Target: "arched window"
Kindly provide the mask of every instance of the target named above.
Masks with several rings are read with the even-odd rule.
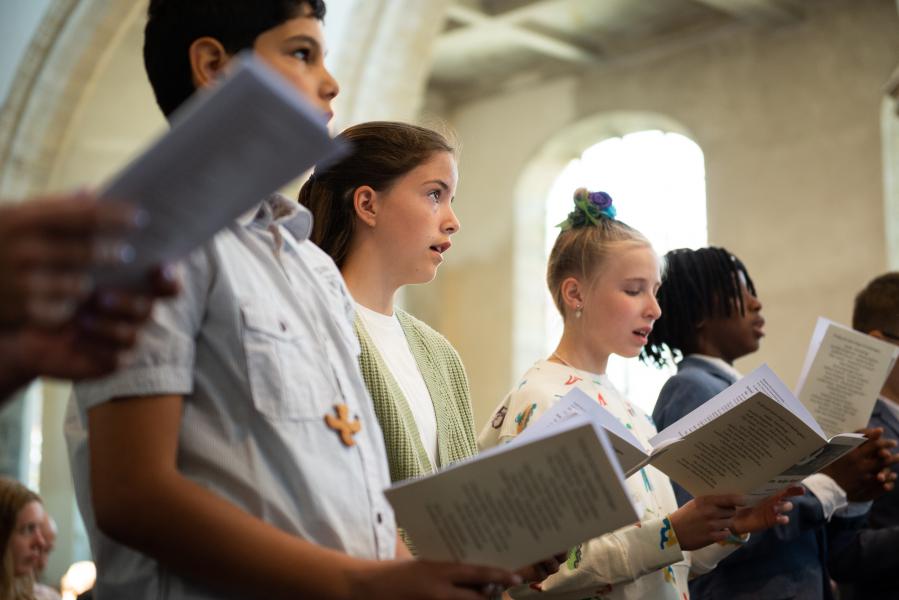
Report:
[[[649,238],[660,256],[671,249],[683,247],[697,248],[707,244],[705,176],[703,154],[698,145],[683,134],[654,130],[647,130],[605,139],[586,149],[579,159],[571,160],[553,182],[546,204],[545,257],[547,258],[558,233],[557,225],[565,219],[572,206],[573,191],[579,187],[608,192],[614,200],[619,219],[636,228]],[[642,364],[638,359],[624,359],[614,355],[609,361],[608,373],[616,387],[645,411],[650,414],[661,387],[672,371],[665,371]],[[545,293],[545,325],[547,354],[553,350],[561,334],[561,319],[548,293]]]

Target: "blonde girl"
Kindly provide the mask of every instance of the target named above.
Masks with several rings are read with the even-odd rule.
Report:
[[[616,219],[609,194],[580,189],[575,194],[575,208],[566,220],[552,250],[547,270],[547,284],[565,325],[555,352],[529,369],[497,409],[479,436],[479,445],[484,448],[513,439],[572,387],[579,387],[620,420],[645,444],[656,432],[651,419],[617,391],[605,374],[610,354],[637,357],[661,312],[655,296],[660,284],[660,260],[644,235]],[[539,584],[512,589],[511,596],[580,600],[585,598],[682,600],[689,597],[687,582],[692,573],[707,572],[744,542],[748,533],[786,522],[781,512],[791,509],[790,503],[775,497],[752,509],[740,509],[741,497],[734,495],[706,496],[678,508],[669,479],[654,467],[646,467],[626,481],[641,518],[640,522],[574,547],[559,572]]]

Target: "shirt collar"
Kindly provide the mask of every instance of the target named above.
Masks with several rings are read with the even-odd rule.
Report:
[[[308,239],[311,233],[313,221],[312,213],[305,207],[296,202],[291,201],[279,193],[274,193],[267,198],[257,206],[240,216],[237,220],[244,227],[254,226],[266,229],[271,225],[283,225],[293,236],[298,241],[304,241]]]
[[[725,373],[733,377],[735,381],[741,379],[743,375],[730,364],[720,358],[699,354],[690,354],[689,356],[706,362],[714,366]]]

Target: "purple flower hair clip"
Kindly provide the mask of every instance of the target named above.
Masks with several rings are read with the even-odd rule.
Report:
[[[610,195],[604,191],[591,192],[584,188],[578,188],[574,194],[574,200],[575,208],[559,226],[563,231],[572,228],[580,227],[589,224],[598,225],[603,218],[614,219],[617,213]]]

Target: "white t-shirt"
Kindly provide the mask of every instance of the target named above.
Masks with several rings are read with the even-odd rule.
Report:
[[[388,316],[370,309],[356,302],[357,313],[376,348],[402,392],[413,415],[425,450],[432,465],[437,468],[437,422],[432,400],[422,375],[413,356],[401,325],[395,313]]]

